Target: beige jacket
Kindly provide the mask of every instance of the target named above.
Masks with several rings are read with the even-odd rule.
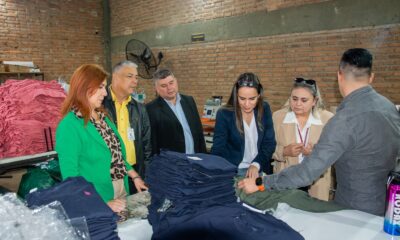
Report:
[[[288,167],[299,163],[298,157],[283,157],[283,148],[288,145],[296,142],[296,125],[292,123],[283,123],[288,109],[282,109],[277,111],[273,115],[273,120],[276,140],[277,144],[275,152],[273,155],[273,159],[275,160],[274,173],[280,172],[283,169]],[[332,183],[331,168],[329,168],[320,178],[313,183],[309,190],[309,194],[313,197],[323,200],[329,200],[329,193]],[[318,112],[322,123],[322,125],[311,125],[309,133],[309,137],[308,142],[315,145],[318,141],[321,134],[323,128],[328,121],[333,115],[331,112],[324,110]]]

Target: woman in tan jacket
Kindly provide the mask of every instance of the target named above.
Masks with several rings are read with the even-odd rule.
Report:
[[[294,82],[290,97],[283,109],[279,110],[273,114],[273,121],[277,145],[273,158],[275,161],[274,174],[289,166],[297,164],[304,160],[312,151],[313,146],[317,143],[323,128],[328,121],[334,115],[324,109],[321,97],[315,81],[301,78],[296,78]],[[330,187],[332,182],[331,169],[329,168],[325,173],[308,188],[308,191],[311,196],[322,200],[328,200]]]

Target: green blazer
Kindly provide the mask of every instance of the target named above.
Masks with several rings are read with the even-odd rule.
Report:
[[[110,174],[111,162],[111,153],[108,147],[98,131],[90,121],[84,127],[84,120],[77,117],[73,112],[69,112],[60,122],[56,131],[56,150],[58,154],[61,172],[63,179],[70,177],[81,176],[93,184],[96,190],[105,202],[107,202],[114,199],[114,191]],[[114,124],[106,117],[106,123],[109,125],[120,140],[122,152],[127,170],[133,169],[126,161],[126,156],[125,147],[121,138]],[[126,175],[124,179],[126,192],[129,194],[128,179]]]

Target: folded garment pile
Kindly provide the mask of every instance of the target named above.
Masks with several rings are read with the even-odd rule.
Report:
[[[27,80],[8,80],[0,86],[0,136],[0,158],[21,156],[45,152],[53,150],[55,129],[61,118],[60,109],[66,95],[61,86],[55,81],[46,82],[37,80],[25,79]]]
[[[261,239],[303,239],[303,237],[283,222],[268,214],[263,214],[249,210],[237,202],[234,189],[234,177],[238,168],[221,157],[205,154],[185,154],[168,151],[162,151],[159,155],[153,157],[146,172],[146,181],[149,187],[152,198],[149,208],[149,221],[154,229],[152,239],[248,239],[256,240]]]
[[[89,229],[90,239],[95,240],[110,240],[119,239],[117,232],[117,221],[119,217],[115,214],[101,198],[96,191],[92,184],[87,182],[83,177],[72,177],[74,178],[69,178],[58,184],[57,184],[50,188],[33,192],[26,196],[28,207],[40,206],[48,204],[54,201],[60,201],[69,218],[85,217]]]

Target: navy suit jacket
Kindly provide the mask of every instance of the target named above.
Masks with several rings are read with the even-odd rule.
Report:
[[[220,156],[237,166],[242,162],[244,154],[245,142],[244,135],[241,135],[236,126],[235,112],[224,108],[221,108],[217,113],[216,122],[213,140],[213,145],[211,150],[211,154]],[[262,171],[266,171],[269,163],[275,150],[276,144],[271,111],[268,102],[263,102],[264,113],[262,119],[263,128],[261,129],[257,122],[258,141],[257,144],[258,153],[253,162],[259,163]],[[256,120],[258,112],[255,109],[255,114]]]
[[[146,105],[146,107],[150,121],[151,131],[152,153],[155,154],[159,154],[160,149],[166,149],[178,152],[185,153],[185,143],[184,134],[182,126],[174,113],[162,97],[158,97]],[[181,98],[181,105],[190,128],[193,139],[195,153],[206,153],[206,148],[202,125],[195,101],[191,96],[180,94]]]

